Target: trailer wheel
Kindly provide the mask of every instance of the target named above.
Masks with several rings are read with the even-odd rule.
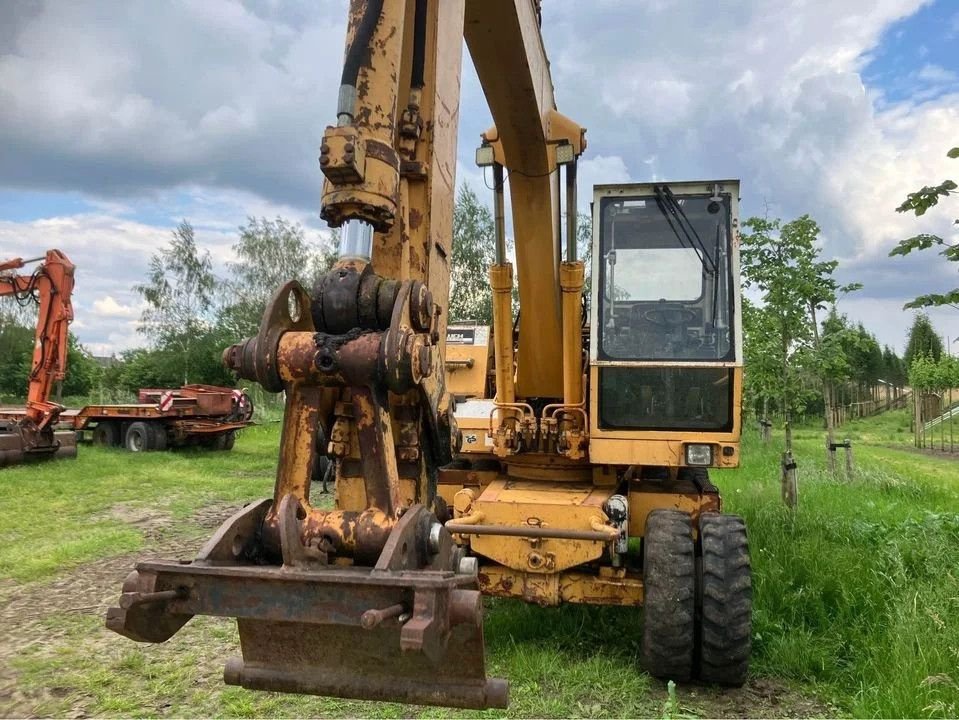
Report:
[[[148,426],[150,433],[150,449],[160,451],[166,450],[168,446],[168,442],[167,429],[165,424],[161,422],[151,422]]]
[[[699,529],[701,548],[701,613],[698,642],[699,648],[698,677],[705,682],[740,687],[746,680],[751,652],[752,593],[750,560],[745,522],[739,516],[714,513],[705,513],[700,516]]]
[[[143,452],[153,449],[152,444],[152,434],[149,425],[144,422],[138,421],[130,424],[126,432],[124,445],[129,452]]]
[[[658,509],[651,511],[647,518],[643,543],[643,571],[645,592],[641,660],[644,669],[653,676],[678,681],[687,681],[692,675],[695,640],[695,549],[690,515],[676,510]]]
[[[203,442],[204,446],[215,451],[223,451],[232,449],[235,439],[235,434],[232,430],[227,432],[215,435]]]
[[[111,421],[100,421],[92,432],[92,441],[94,445],[105,447],[115,447],[120,445],[120,434],[118,425]]]

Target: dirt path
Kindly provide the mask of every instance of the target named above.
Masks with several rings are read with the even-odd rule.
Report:
[[[190,523],[174,525],[166,513],[119,506],[110,509],[109,513],[140,529],[144,534],[146,550],[112,557],[76,568],[49,582],[21,584],[11,581],[0,583],[0,627],[4,628],[0,647],[0,717],[32,717],[45,693],[27,693],[19,685],[11,662],[36,646],[55,646],[66,641],[71,628],[57,623],[44,623],[45,618],[75,614],[103,618],[108,607],[117,601],[123,579],[144,556],[173,559],[191,559],[210,533],[237,509],[232,505],[215,505],[203,509],[193,516]],[[95,645],[115,638],[106,632],[88,639],[91,652],[96,652]],[[46,691],[57,695],[56,687]]]
[[[52,581],[20,585],[11,581],[0,585],[0,622],[4,632],[0,644],[0,717],[34,717],[52,714],[87,718],[91,700],[71,687],[59,687],[56,682],[44,683],[43,687],[23,687],[11,662],[18,657],[48,657],[68,648],[74,652],[81,641],[83,656],[105,658],[117,654],[117,638],[112,633],[84,631],[78,642],[76,624],[62,620],[71,616],[82,616],[84,628],[92,626],[118,598],[121,582],[137,561],[147,556],[169,559],[192,558],[203,542],[236,508],[230,504],[207,507],[192,517],[192,524],[175,526],[165,513],[122,507],[111,508],[108,512],[143,530],[146,550],[104,559],[70,571]],[[836,709],[777,680],[758,677],[739,689],[723,689],[692,685],[677,687],[678,715],[706,717],[835,717]],[[213,693],[219,688],[224,655],[236,653],[233,624],[229,619],[195,618],[192,639],[180,635],[159,646],[149,646],[151,657],[173,659],[190,651],[199,682]],[[649,698],[650,716],[662,717],[667,695],[665,684],[653,682]],[[162,715],[177,709],[156,705],[149,714]],[[195,707],[191,715],[213,714],[214,708]],[[415,707],[408,708],[411,715],[418,714]],[[361,713],[363,705],[357,705],[355,713]]]

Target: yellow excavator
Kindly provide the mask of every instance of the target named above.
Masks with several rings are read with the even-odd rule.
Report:
[[[575,603],[644,607],[639,653],[645,670],[659,677],[737,685],[745,681],[751,648],[751,578],[746,532],[742,519],[724,513],[708,470],[738,466],[742,375],[738,247],[738,181],[729,180],[596,186],[592,201],[591,291],[584,304],[585,263],[577,254],[576,165],[586,146],[584,129],[557,111],[535,0],[351,0],[336,123],[324,132],[319,158],[324,179],[321,216],[341,233],[339,261],[309,292],[293,281],[278,289],[255,336],[225,350],[224,360],[240,377],[287,396],[273,496],[247,505],[222,525],[192,562],[144,561],[125,579],[118,605],[107,612],[107,627],[136,641],[163,642],[196,615],[235,617],[243,656],[226,661],[225,682],[253,689],[474,708],[507,707],[508,682],[486,676],[482,594],[548,605]],[[462,41],[464,37],[496,125],[482,135],[476,161],[492,171],[496,228],[492,327],[447,326]],[[331,509],[311,504],[311,479],[323,455],[334,464],[335,502]],[[509,182],[516,274],[506,245],[505,194]],[[520,313],[514,318],[510,298],[517,282]]]

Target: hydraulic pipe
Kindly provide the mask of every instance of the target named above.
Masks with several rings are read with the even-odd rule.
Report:
[[[342,72],[338,100],[337,114],[339,126],[346,126],[353,122],[357,92],[357,81],[362,60],[369,47],[374,32],[381,15],[383,7],[383,0],[370,0],[366,5],[353,37],[347,49]]]
[[[504,170],[502,165],[495,162],[493,166],[494,184],[494,218],[495,240],[495,264],[500,265],[506,263],[505,218],[504,191]]]
[[[562,295],[563,337],[563,393],[565,405],[577,405],[583,401],[582,334],[582,293],[584,284],[585,266],[581,260],[561,263],[560,276]]]
[[[512,266],[506,259],[504,192],[504,177],[503,166],[495,162],[493,166],[494,180],[494,219],[495,241],[495,264],[490,267],[490,282],[492,290],[496,398],[499,403],[515,403],[512,304],[513,272]]]
[[[579,530],[563,528],[551,528],[528,526],[512,526],[477,524],[469,524],[461,522],[449,521],[444,525],[451,534],[472,535],[487,535],[515,537],[580,540],[602,542],[609,542],[617,538],[619,533],[617,529],[606,525],[604,530],[597,529],[589,530]],[[600,520],[595,523],[591,523],[591,527],[601,527]]]
[[[578,221],[577,202],[577,159],[566,165],[565,177],[566,181],[567,240],[567,263],[577,262],[577,236],[578,232],[577,225]]]
[[[513,269],[510,263],[504,262],[490,266],[490,281],[493,297],[494,356],[495,362],[496,399],[498,403],[515,403],[512,306]]]

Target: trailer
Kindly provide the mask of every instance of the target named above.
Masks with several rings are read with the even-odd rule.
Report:
[[[78,441],[113,447],[123,447],[132,452],[165,450],[169,447],[202,446],[217,450],[230,450],[234,445],[237,431],[252,424],[253,402],[244,391],[215,386],[193,384],[174,389],[160,388],[140,389],[137,404],[105,404],[89,405],[75,411],[69,410],[61,413],[61,419],[76,431]]]

